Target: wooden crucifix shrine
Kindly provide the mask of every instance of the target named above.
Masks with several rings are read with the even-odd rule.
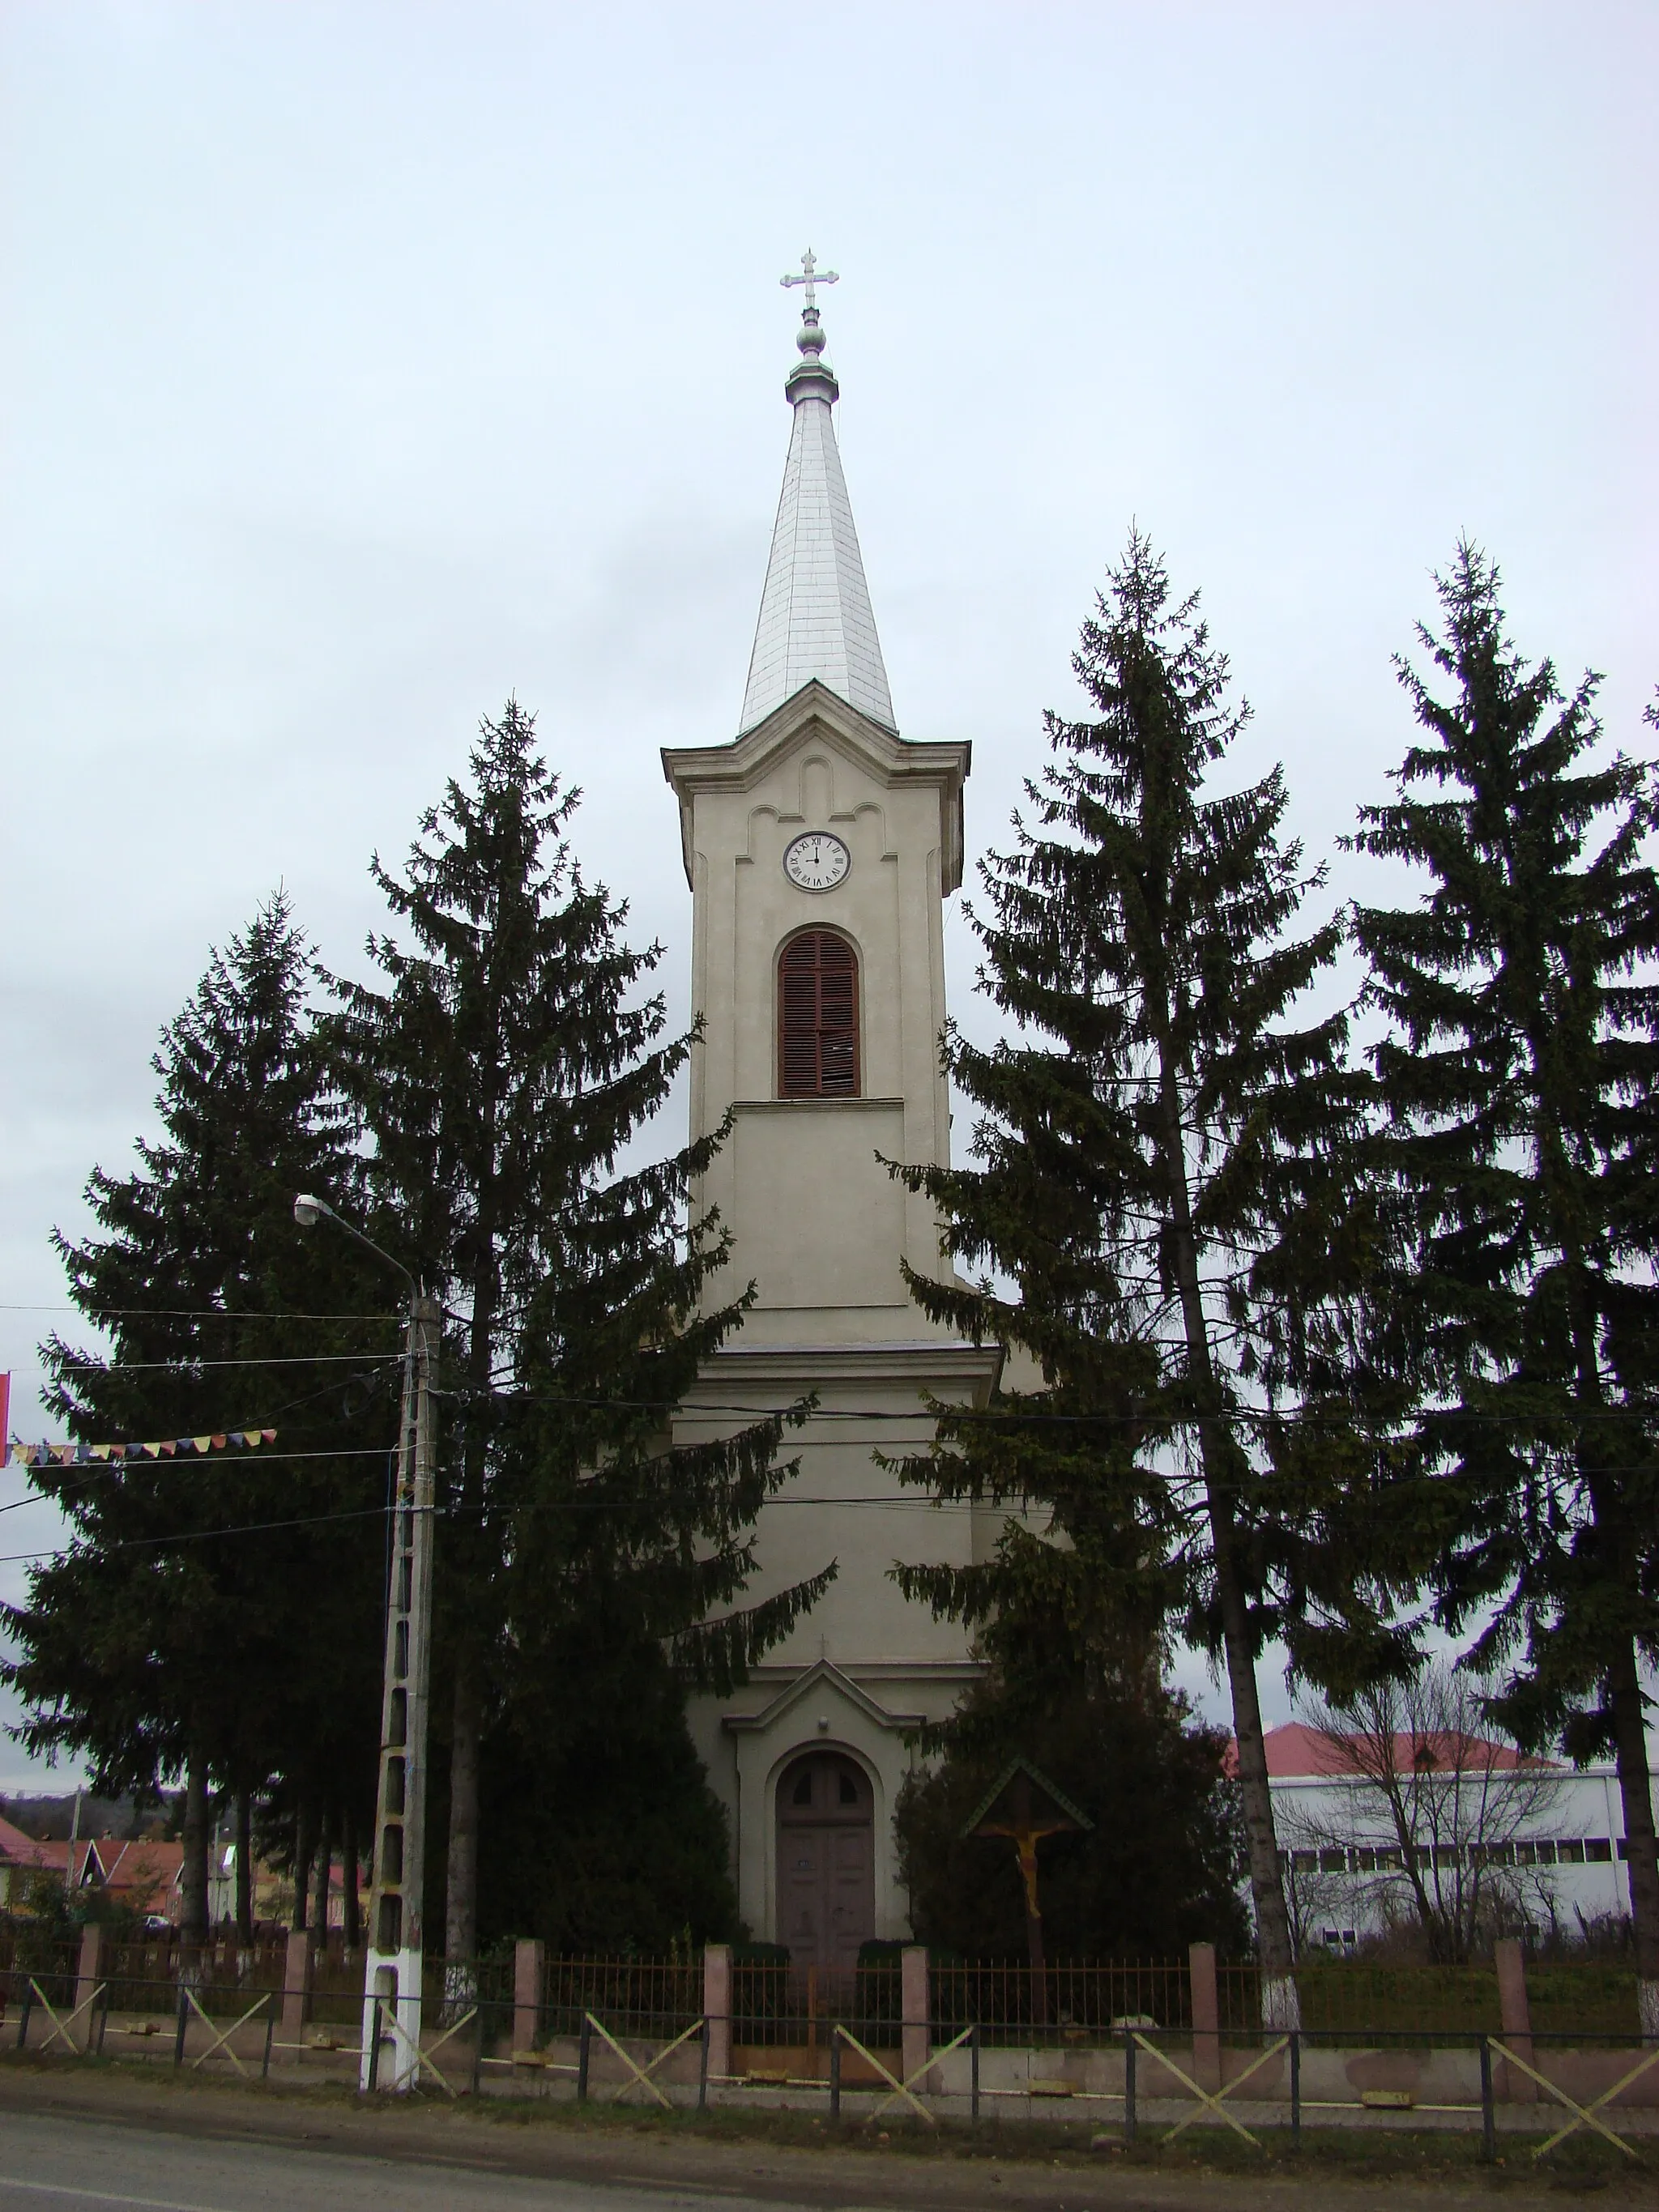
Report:
[[[1005,1767],[962,1832],[964,1837],[1006,1837],[1014,1843],[1024,1889],[1031,1980],[1032,2021],[1036,2026],[1048,2024],[1048,1996],[1038,1887],[1037,1844],[1043,1838],[1060,1833],[1091,1831],[1094,1823],[1027,1759],[1018,1756]]]

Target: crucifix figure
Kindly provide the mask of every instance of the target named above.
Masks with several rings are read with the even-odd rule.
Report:
[[[1018,1757],[1006,1766],[963,1831],[964,1836],[1006,1838],[1014,1843],[1024,1895],[1030,1975],[1030,2011],[1034,2025],[1048,2024],[1048,1987],[1037,1886],[1037,1844],[1044,1837],[1091,1830],[1092,1821],[1026,1759]]]
[[[805,286],[805,308],[809,313],[816,312],[816,287],[820,284],[832,284],[839,281],[837,272],[817,270],[813,252],[809,248],[802,255],[802,273],[785,275],[780,281],[782,287]]]

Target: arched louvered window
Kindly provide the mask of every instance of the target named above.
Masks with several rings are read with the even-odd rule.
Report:
[[[779,963],[779,1092],[784,1097],[857,1097],[860,1086],[857,956],[847,940],[833,932],[805,931],[787,943]]]

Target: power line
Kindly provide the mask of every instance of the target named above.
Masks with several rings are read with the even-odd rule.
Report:
[[[222,1309],[182,1309],[148,1306],[138,1308],[103,1307],[100,1311],[110,1317],[189,1318],[240,1322],[305,1321],[330,1322],[404,1322],[407,1316],[395,1313],[313,1313],[299,1311],[272,1312]],[[94,1316],[75,1304],[0,1302],[0,1311],[74,1314],[94,1326],[100,1325]]]
[[[942,1401],[937,1412],[924,1406],[913,1410],[815,1406],[806,1413],[807,1422],[831,1419],[877,1422],[970,1421],[1017,1427],[1040,1425],[1097,1427],[1128,1426],[1158,1431],[1243,1423],[1364,1428],[1361,1419],[1338,1408],[1302,1407],[1282,1409],[1236,1407],[1209,1413],[1060,1413],[971,1407]],[[767,1406],[695,1399],[651,1401],[592,1396],[568,1396],[529,1392],[437,1390],[434,1395],[462,1405],[472,1400],[506,1404],[558,1406],[575,1409],[676,1413],[685,1419],[706,1413],[786,1419],[799,1405]],[[1595,1412],[1528,1415],[1437,1407],[1418,1415],[1417,1419],[1449,1423],[1478,1423],[1529,1429],[1557,1425],[1577,1427],[1596,1422],[1629,1423],[1647,1420],[1646,1414],[1613,1408]],[[1410,1441],[1410,1431],[1395,1431],[1392,1441]]]
[[[1212,1413],[1069,1413],[1010,1408],[980,1408],[944,1401],[937,1412],[927,1407],[908,1409],[817,1406],[806,1411],[802,1425],[830,1420],[877,1423],[969,1422],[1016,1429],[1036,1426],[1097,1428],[1129,1427],[1162,1433],[1244,1424],[1270,1426],[1350,1427],[1363,1432],[1364,1420],[1339,1410],[1312,1407],[1283,1409],[1232,1407]],[[548,1405],[578,1410],[668,1413],[688,1419],[705,1413],[732,1414],[756,1419],[788,1419],[798,1407],[700,1400],[641,1400],[506,1392],[438,1391],[433,1396],[459,1405],[479,1401],[506,1405]],[[1595,1424],[1644,1425],[1651,1419],[1647,1413],[1618,1409],[1528,1415],[1437,1407],[1418,1418],[1437,1424],[1484,1425],[1534,1431],[1557,1426],[1580,1428]],[[380,1362],[366,1354],[299,1355],[289,1359],[187,1363],[188,1367],[278,1366],[324,1364],[391,1365],[403,1355],[388,1352]],[[108,1367],[69,1370],[76,1374],[165,1369],[176,1363],[116,1363]],[[1388,1441],[1412,1442],[1413,1430],[1391,1431]]]
[[[185,1375],[209,1369],[229,1369],[331,1364],[389,1363],[402,1357],[398,1352],[377,1347],[353,1352],[323,1355],[299,1353],[245,1358],[192,1359],[188,1358],[148,1361],[87,1361],[63,1366],[61,1372],[72,1376],[143,1371],[174,1371]]]
[[[942,1401],[941,1411],[816,1406],[806,1414],[806,1419],[897,1423],[943,1419],[1007,1426],[1133,1427],[1154,1431],[1194,1430],[1212,1424],[1364,1427],[1360,1418],[1337,1407],[1306,1407],[1283,1408],[1232,1407],[1210,1413],[1154,1412],[1070,1413],[1032,1409],[977,1407]],[[758,1419],[787,1418],[796,1407],[693,1399],[650,1400],[507,1390],[438,1389],[433,1396],[456,1404],[546,1405],[580,1410],[674,1413],[686,1419],[703,1413],[734,1414]],[[183,1376],[204,1370],[331,1364],[389,1366],[404,1356],[394,1350],[366,1349],[357,1352],[218,1359],[86,1363],[64,1369],[68,1376],[173,1370]],[[1649,1419],[1644,1413],[1616,1407],[1528,1415],[1435,1407],[1414,1417],[1419,1420],[1456,1425],[1478,1424],[1532,1430],[1562,1425],[1577,1428],[1596,1423],[1627,1424]]]
[[[96,1552],[157,1547],[376,1517],[406,1508],[383,1505],[326,1514],[295,1516],[280,1520],[103,1542],[87,1547]],[[788,1505],[818,1507],[842,1505],[894,1509],[912,1511],[1015,1511],[1030,1509],[981,1506],[968,1501],[938,1499],[921,1501],[885,1494],[849,1497],[772,1497],[763,1501],[766,1507]],[[616,1500],[561,1500],[550,1510],[565,1511],[637,1511],[647,1510],[646,1504],[629,1504]],[[0,1555],[0,1565],[70,1557],[76,1547],[66,1546],[12,1555]],[[461,1518],[458,1509],[438,1508],[441,1518]]]
[[[182,1532],[157,1537],[136,1538],[105,1542],[91,1547],[100,1553],[132,1548],[154,1547],[250,1534],[380,1516],[389,1510],[385,1505],[341,1512],[234,1526],[225,1528]],[[76,1548],[70,1544],[51,1550],[0,1556],[0,1564],[12,1564],[69,1557]]]
[[[925,1495],[918,1484],[908,1495],[900,1492],[815,1495],[778,1492],[763,1498],[758,1510],[853,1508],[911,1513],[992,1513],[1007,1516],[1053,1517],[1055,1509],[1048,1500],[995,1500]],[[386,1504],[366,1508],[91,1544],[88,1550],[105,1553],[131,1548],[149,1548],[379,1517],[406,1508]],[[656,1501],[567,1498],[542,1504],[539,1511],[637,1513],[651,1510]],[[28,1563],[70,1556],[73,1544],[0,1557],[0,1564]],[[435,1511],[451,1520],[501,1511],[487,1504],[471,1508],[440,1507]],[[1172,1481],[1196,1482],[1197,1476],[1181,1476],[1170,1470],[1138,1470],[1147,1477]],[[293,1458],[343,1456],[361,1455],[318,1453],[270,1455]],[[14,1505],[49,1500],[15,1500]],[[511,1508],[499,1516],[512,1520]]]

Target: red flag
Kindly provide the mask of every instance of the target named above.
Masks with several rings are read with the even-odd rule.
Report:
[[[0,1372],[0,1464],[3,1464],[9,1458],[9,1426],[10,1376],[9,1372]]]

